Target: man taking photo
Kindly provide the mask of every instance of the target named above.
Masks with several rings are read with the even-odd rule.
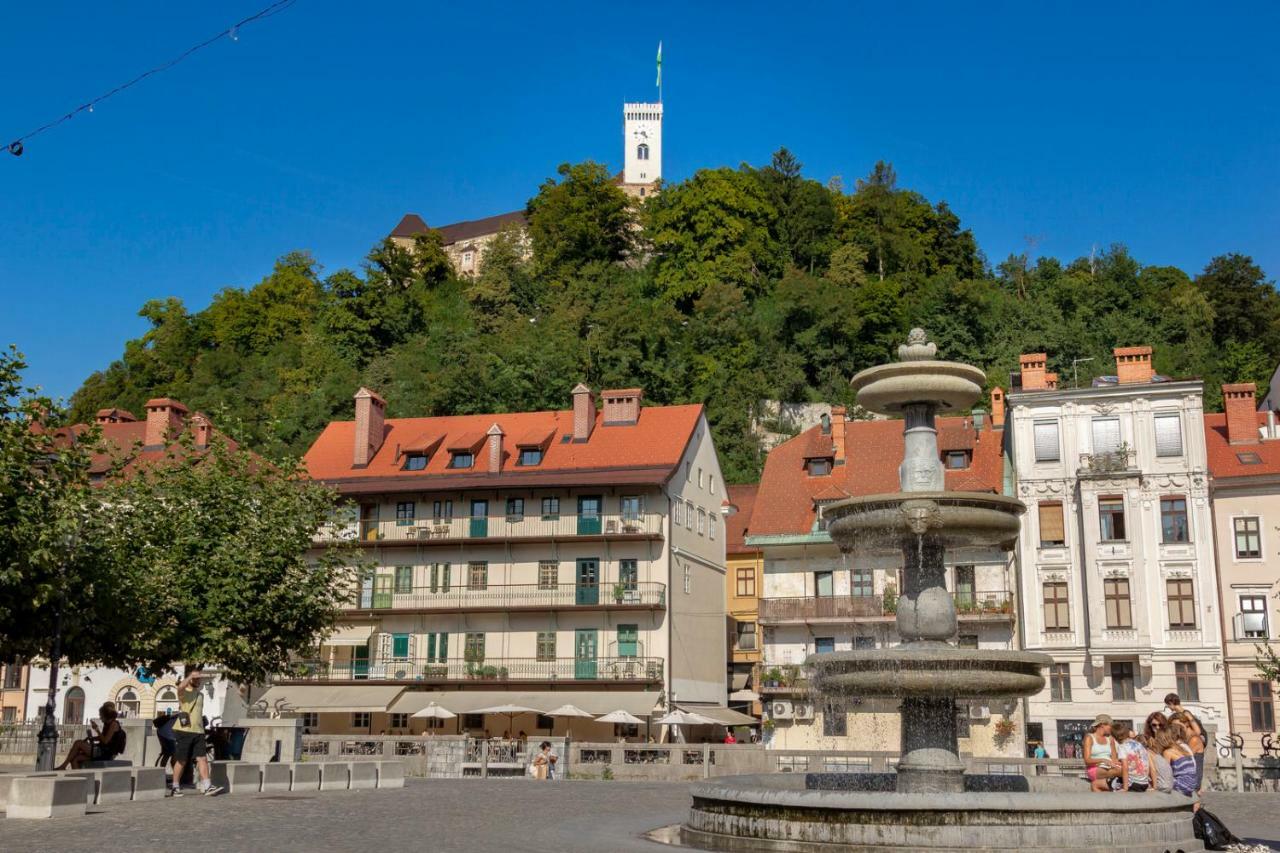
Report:
[[[184,771],[191,761],[195,760],[199,778],[198,789],[205,797],[221,793],[222,788],[211,783],[203,716],[203,695],[200,682],[205,675],[202,665],[188,666],[186,674],[178,686],[179,711],[173,729],[175,743],[173,761],[173,779],[169,795],[177,797],[183,796],[181,785]]]

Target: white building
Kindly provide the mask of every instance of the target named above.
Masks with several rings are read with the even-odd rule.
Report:
[[[1019,535],[1021,622],[1023,648],[1050,654],[1054,660],[1044,691],[1028,701],[1031,740],[1040,728],[1050,755],[1076,757],[1083,732],[1099,712],[1140,725],[1171,691],[1200,698],[1187,704],[1208,724],[1225,724],[1225,688],[1200,381],[1171,381],[1154,374],[1150,347],[1116,348],[1117,376],[1096,380],[1091,388],[1060,389],[1042,354],[1023,355],[1008,398],[1010,447],[1017,496],[1029,507]]]
[[[181,677],[171,672],[153,678],[141,669],[134,671],[94,666],[64,666],[59,671],[55,709],[58,723],[82,724],[98,717],[98,710],[105,701],[113,701],[121,717],[150,719],[163,711],[175,711],[178,706],[176,686]],[[207,680],[202,687],[206,691],[205,714],[210,720],[232,725],[247,715],[242,687],[232,682],[220,678]],[[46,665],[33,665],[30,670],[30,689],[28,693],[26,713],[29,721],[42,721],[48,694],[50,669]]]
[[[645,198],[647,192],[651,192],[662,176],[662,139],[663,103],[625,103],[624,108],[624,165],[622,187],[630,194]]]

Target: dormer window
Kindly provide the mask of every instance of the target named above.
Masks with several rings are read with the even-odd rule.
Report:
[[[528,447],[524,448],[520,448],[518,465],[527,467],[540,465],[543,459],[543,450],[539,447]]]
[[[818,458],[811,458],[806,460],[806,469],[809,476],[813,477],[830,475],[832,468],[832,460],[829,458],[822,457]]]
[[[427,454],[423,453],[410,453],[405,456],[405,460],[402,469],[408,471],[420,471],[425,470],[428,460]]]
[[[449,467],[453,469],[459,469],[472,468],[474,461],[474,454],[469,451],[453,451],[451,455]]]
[[[945,467],[949,470],[962,470],[970,467],[970,457],[967,451],[960,450],[958,451],[947,451],[945,455]]]

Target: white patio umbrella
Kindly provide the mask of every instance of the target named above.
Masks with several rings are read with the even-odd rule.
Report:
[[[688,725],[717,725],[716,721],[704,716],[690,712],[676,709],[654,722],[659,725],[665,725],[678,727]]]
[[[478,709],[472,713],[483,714],[504,714],[509,716],[509,723],[508,732],[514,727],[514,715],[525,713],[542,713],[537,709],[511,704],[504,704]]]
[[[414,718],[441,719],[441,720],[455,718],[457,715],[433,701],[424,708],[411,715]]]
[[[616,710],[596,718],[597,722],[638,725],[643,723],[644,721],[624,710]]]
[[[571,704],[566,704],[546,713],[546,716],[550,717],[583,718],[592,718],[594,715]],[[567,732],[571,738],[571,724],[570,722]]]

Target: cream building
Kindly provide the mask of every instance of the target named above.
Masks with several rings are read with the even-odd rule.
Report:
[[[1041,734],[1051,756],[1078,756],[1081,737],[1097,713],[1140,724],[1150,712],[1163,708],[1165,695],[1174,691],[1210,726],[1226,725],[1226,701],[1200,381],[1169,381],[1153,373],[1151,347],[1116,348],[1117,376],[1095,380],[1093,387],[1060,390],[1043,354],[1024,355],[1008,398],[1010,451],[1017,496],[1029,507],[1020,532],[1022,646],[1054,657],[1045,690],[1028,700],[1031,735]]]

